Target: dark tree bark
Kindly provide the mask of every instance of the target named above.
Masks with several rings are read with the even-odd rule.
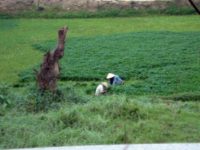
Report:
[[[59,76],[60,69],[59,68],[59,59],[60,59],[64,56],[64,52],[65,40],[67,33],[68,29],[69,28],[65,27],[58,30],[58,42],[57,46],[55,50],[51,52],[47,52],[44,56],[43,63],[42,63],[39,71],[36,76],[37,82],[39,89],[43,91],[48,90],[52,92],[53,92],[56,90],[56,86],[57,80]]]
[[[188,0],[189,2],[199,15],[200,15],[200,11],[197,7],[192,0]]]

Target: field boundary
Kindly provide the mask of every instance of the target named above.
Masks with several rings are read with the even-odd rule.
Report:
[[[70,146],[58,147],[54,147],[36,148],[26,148],[20,150],[197,150],[198,150],[200,146],[200,143],[174,143],[172,144],[129,144],[111,145],[93,145],[87,146],[89,145],[83,146]],[[15,150],[19,150],[21,149],[12,149]]]

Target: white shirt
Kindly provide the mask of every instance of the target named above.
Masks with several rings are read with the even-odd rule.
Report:
[[[104,93],[105,92],[104,88],[102,84],[98,85],[95,92],[95,96],[99,96],[99,95]]]

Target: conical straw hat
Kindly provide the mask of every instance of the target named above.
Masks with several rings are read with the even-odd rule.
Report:
[[[105,78],[109,79],[114,77],[115,75],[112,73],[108,73],[107,77]]]
[[[109,83],[105,82],[100,83],[107,88],[108,88],[108,84]]]

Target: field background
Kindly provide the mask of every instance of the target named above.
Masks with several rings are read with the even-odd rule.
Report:
[[[188,16],[151,16],[119,18],[79,19],[0,19],[0,50],[1,54],[0,58],[0,78],[1,88],[0,98],[1,102],[0,113],[0,148],[9,148],[66,145],[95,144],[130,143],[193,142],[199,142],[200,136],[200,106],[199,102],[200,98],[200,75],[200,27],[200,23],[199,16],[192,15]],[[52,98],[50,93],[43,96],[37,94],[34,89],[35,85],[33,72],[33,68],[37,69],[42,60],[44,52],[52,49],[56,46],[57,30],[64,25],[69,26],[69,31],[68,40],[66,44],[65,55],[61,62],[61,80],[58,85],[61,92],[61,96]],[[123,77],[125,81],[124,85],[112,88],[106,96],[98,97],[94,97],[94,92],[97,85],[104,80],[108,72],[116,73]]]

